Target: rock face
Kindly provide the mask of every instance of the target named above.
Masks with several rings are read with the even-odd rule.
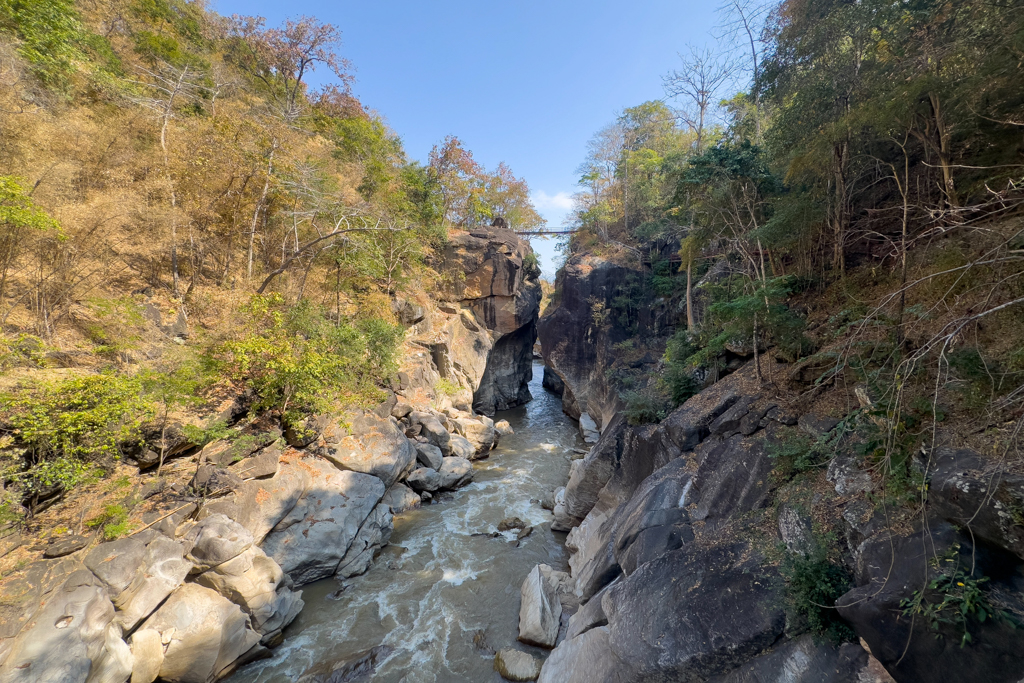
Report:
[[[344,415],[344,424],[338,418],[326,417],[318,419],[322,422],[317,441],[307,448],[343,469],[372,475],[380,479],[387,488],[400,479],[412,469],[416,461],[416,449],[398,426],[390,417],[382,418],[368,411]]]
[[[214,680],[226,668],[258,645],[261,636],[249,627],[249,620],[238,606],[214,591],[197,584],[187,584],[172,595],[165,604],[144,623],[137,635],[145,631],[154,631],[164,645],[158,672],[160,679],[182,683],[207,683]]]
[[[307,459],[304,463],[311,476],[309,487],[263,542],[263,549],[299,584],[308,583],[334,574],[363,523],[381,500],[386,490],[382,481],[371,475],[339,470],[327,461]]]
[[[549,565],[539,564],[529,574],[521,587],[521,602],[519,624],[519,640],[529,644],[549,648],[554,646],[557,638],[562,609],[558,596],[558,590],[564,573],[555,571]]]
[[[537,334],[536,323],[541,294],[536,272],[531,272],[523,261],[533,254],[529,244],[510,231],[498,228],[482,228],[467,232],[453,231],[444,254],[443,270],[457,275],[446,296],[450,301],[459,302],[488,333],[491,343],[483,373],[474,382],[472,406],[474,411],[487,415],[525,403],[531,399],[528,383],[532,376],[532,351]]]

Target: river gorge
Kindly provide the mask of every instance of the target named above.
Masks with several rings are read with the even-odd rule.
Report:
[[[366,574],[339,582],[331,578],[303,587],[304,610],[285,632],[286,640],[269,658],[246,666],[229,679],[234,683],[282,683],[297,680],[303,673],[355,660],[377,647],[374,681],[393,683],[476,683],[502,679],[493,671],[494,650],[514,645],[517,635],[520,585],[533,566],[541,562],[560,569],[567,568],[563,533],[550,532],[551,512],[540,507],[540,501],[567,480],[570,456],[582,446],[575,423],[562,413],[559,398],[541,388],[542,365],[536,364],[530,389],[534,399],[524,406],[495,414],[495,420],[507,419],[515,433],[503,437],[488,459],[476,461],[474,482],[420,508],[395,516],[392,540]],[[531,534],[517,541],[517,528],[498,534],[497,524],[509,517],[518,517],[534,529]]]

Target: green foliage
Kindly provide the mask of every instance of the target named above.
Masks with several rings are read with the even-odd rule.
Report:
[[[854,638],[854,632],[839,616],[834,607],[836,600],[852,586],[851,577],[844,566],[829,559],[825,542],[815,542],[813,550],[807,553],[800,552],[787,556],[780,569],[786,583],[787,601],[791,609],[806,619],[809,630],[818,638],[837,644]]]
[[[438,394],[446,396],[453,396],[457,394],[461,388],[458,384],[447,378],[440,378],[434,383],[434,388]]]
[[[960,544],[955,544],[941,556],[932,557],[930,562],[934,577],[930,580],[926,591],[915,591],[911,597],[900,601],[904,616],[922,616],[938,639],[941,625],[951,625],[960,631],[960,648],[974,642],[969,628],[972,622],[983,623],[988,620],[1005,622],[1017,627],[1017,620],[1010,612],[1000,609],[992,603],[983,587],[990,577],[979,575],[973,567],[966,569],[964,559],[960,554]]]
[[[287,307],[280,295],[255,296],[244,309],[245,337],[223,344],[216,352],[224,369],[253,388],[258,397],[253,409],[277,409],[287,423],[297,423],[307,414],[332,410],[344,405],[368,405],[384,398],[380,386],[397,370],[396,353],[403,333],[400,326],[376,317],[360,317],[352,321],[330,321],[322,310],[306,299]]]
[[[73,378],[58,383],[44,384],[31,391],[8,399],[8,420],[18,441],[30,449],[36,461],[60,459],[95,461],[119,457],[122,445],[138,441],[140,423],[150,415],[150,408],[140,396],[142,386],[139,378],[112,374],[100,374]]]
[[[218,440],[231,440],[238,436],[237,432],[233,430],[223,421],[217,420],[208,425],[199,427],[192,425],[183,425],[182,430],[188,440],[197,446],[201,447]],[[246,437],[239,437],[240,440]]]
[[[666,396],[652,387],[648,387],[641,390],[630,390],[622,393],[621,397],[625,404],[623,413],[630,425],[639,425],[657,423],[666,417],[671,407]]]
[[[540,277],[541,271],[539,264],[539,260],[536,254],[531,251],[524,256],[523,263],[524,274],[528,280],[535,280]]]
[[[75,62],[83,56],[77,45],[83,34],[80,20],[71,0],[0,0],[0,29],[16,36],[21,42],[18,48],[22,56],[31,64],[36,75],[46,86],[57,89],[66,88],[75,70]]]
[[[692,375],[696,369],[691,359],[697,353],[697,349],[692,342],[691,335],[685,330],[678,330],[668,342],[665,354],[666,367],[663,379],[667,387],[673,406],[678,406],[694,395],[699,392],[700,388]]]
[[[131,530],[133,525],[128,520],[129,510],[122,504],[107,505],[100,514],[86,522],[86,526],[93,529],[101,527],[104,540],[111,541],[127,535]]]
[[[819,442],[798,431],[789,431],[782,438],[766,441],[766,451],[769,457],[775,461],[775,468],[787,474],[804,472],[826,465],[831,458],[829,454],[822,452]]]

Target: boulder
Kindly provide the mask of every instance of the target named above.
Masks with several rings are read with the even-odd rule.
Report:
[[[530,654],[509,648],[505,648],[495,653],[494,664],[494,669],[506,680],[519,682],[536,680],[540,673],[541,663]]]
[[[314,458],[291,449],[282,454],[278,473],[269,479],[247,481],[234,493],[222,499],[210,501],[203,509],[210,514],[221,513],[238,522],[252,534],[255,543],[260,544],[270,531],[292,510],[312,483],[311,473],[318,472],[306,462],[315,462]]]
[[[393,527],[393,517],[389,506],[382,501],[366,519],[338,566],[337,575],[347,578],[364,573],[368,569],[379,550],[389,542]]]
[[[596,423],[590,415],[586,413],[581,413],[579,420],[579,428],[583,438],[586,443],[597,443],[600,438],[600,432]]]
[[[158,676],[169,683],[210,683],[234,662],[258,645],[261,636],[248,627],[249,619],[236,604],[212,590],[197,584],[191,583],[182,586],[144,623],[133,639],[146,630],[154,631],[159,637],[164,653]],[[141,637],[150,643],[155,638],[151,633]]]
[[[452,451],[451,440],[451,435],[444,427],[438,418],[427,412],[412,411],[408,417],[412,425],[418,425],[421,429],[421,434],[426,438],[428,442],[441,450],[443,456],[451,455]]]
[[[0,681],[7,683],[61,683],[95,681],[106,683],[122,683],[131,674],[133,662],[131,652],[122,639],[120,627],[113,622],[115,611],[103,583],[87,570],[81,569],[71,573],[58,587],[44,594],[36,605],[34,617],[14,640],[6,644],[6,656],[0,667]]]
[[[839,419],[812,413],[808,413],[800,416],[797,423],[800,429],[810,436],[816,439],[823,437],[834,429],[839,423]]]
[[[710,444],[693,479],[694,497],[697,505],[691,516],[696,521],[703,521],[713,528],[764,505],[767,498],[773,464],[765,449],[763,440],[756,437],[746,437],[738,434],[716,444]]]
[[[500,420],[494,424],[494,428],[497,434],[501,436],[511,435],[515,433],[513,429],[507,420]]]
[[[260,451],[255,455],[239,461],[230,466],[229,470],[243,479],[261,479],[273,477],[279,470],[280,457],[283,451],[280,446],[274,445]]]
[[[440,488],[448,490],[459,488],[469,483],[473,478],[473,469],[472,464],[468,459],[452,456],[443,458],[442,466],[439,472],[441,479]]]
[[[481,457],[486,456],[486,453],[478,453],[477,449],[471,444],[469,440],[462,436],[457,434],[452,434],[450,438],[451,440],[451,456],[458,457],[468,460],[472,460]]]
[[[868,655],[860,645],[848,642],[838,647],[825,642],[817,643],[811,635],[804,635],[796,640],[788,641],[776,646],[768,653],[757,657],[726,674],[709,678],[707,683],[762,683],[768,681],[784,681],[788,683],[875,683],[875,679],[868,673]]]
[[[894,536],[884,529],[863,543],[857,568],[857,586],[836,601],[839,615],[849,623],[895,680],[901,683],[921,683],[937,681],[984,681],[988,683],[1015,683],[1024,677],[1024,662],[1018,654],[1024,649],[1024,632],[1013,624],[992,614],[984,622],[972,615],[961,626],[958,602],[933,624],[921,614],[913,618],[905,614],[907,602],[914,600],[914,593],[936,580],[941,584],[946,580],[940,572],[951,572],[956,568],[975,580],[989,576],[981,589],[988,604],[1018,614],[1024,613],[1024,606],[1019,587],[1024,566],[1015,554],[973,538],[967,529],[960,531],[948,523],[932,520],[923,531]],[[929,590],[924,597],[933,605],[942,601],[944,593]],[[964,642],[964,628],[971,636],[970,643]]]
[[[131,650],[134,660],[130,683],[152,683],[158,678],[164,657],[164,651],[160,633],[151,629],[142,629],[133,634],[131,640]]]
[[[532,645],[549,648],[554,647],[558,633],[562,607],[558,597],[559,585],[565,576],[563,572],[557,572],[547,565],[539,564],[529,573],[521,588],[521,601],[519,623],[519,640]]]
[[[457,418],[453,420],[457,433],[464,437],[473,445],[476,455],[482,457],[495,447],[497,440],[497,433],[492,419],[486,416],[481,416],[477,418]]]
[[[827,480],[833,483],[837,492],[844,496],[849,496],[870,491],[872,487],[872,481],[870,473],[860,468],[852,454],[838,454],[829,464],[826,475]]]
[[[293,508],[276,526],[263,542],[263,549],[300,585],[333,575],[363,523],[380,501],[386,490],[380,479],[371,475],[348,471],[340,471],[326,461],[312,459],[305,463],[311,474],[310,486]]]
[[[193,567],[192,562],[185,559],[183,545],[155,532],[143,532],[134,536],[99,545],[89,552],[84,563],[107,587],[117,610],[116,620],[119,625],[129,631],[158,607],[168,595],[181,585]]]
[[[390,417],[383,418],[371,412],[346,413],[343,418],[322,419],[319,439],[307,448],[343,469],[372,475],[380,479],[387,488],[400,479],[415,466],[416,450],[403,431]]]
[[[442,464],[443,456],[439,448],[433,445],[424,443],[417,443],[415,446],[417,450],[417,461],[424,467],[430,468],[435,470],[439,470]]]
[[[646,681],[702,681],[736,668],[771,646],[782,635],[785,622],[782,582],[745,543],[715,547],[695,553],[686,547],[669,552],[640,566],[634,573],[609,587],[600,597],[608,626],[596,626],[559,644],[545,664],[539,681],[554,683],[586,683]]]
[[[407,478],[406,482],[415,492],[433,492],[441,488],[442,480],[442,475],[436,470],[426,467],[416,468]]]
[[[413,411],[413,407],[409,403],[399,400],[391,411],[391,415],[397,419],[401,420],[401,419],[406,417]]]
[[[74,534],[62,534],[51,539],[48,543],[43,552],[43,557],[49,559],[54,559],[62,557],[78,551],[85,547],[90,543],[87,537]]]
[[[254,545],[254,539],[251,533],[237,522],[222,514],[214,514],[202,520],[187,532],[184,539],[189,548],[187,557],[201,572],[217,566],[238,556]]]
[[[389,506],[392,514],[398,514],[421,506],[421,497],[409,487],[401,483],[396,483],[386,493],[381,502]]]
[[[291,623],[302,609],[301,591],[295,592],[283,585],[285,576],[279,565],[259,547],[251,546],[239,555],[200,574],[195,581],[216,591],[240,607],[250,618],[251,627],[259,634],[264,635],[272,633]]]

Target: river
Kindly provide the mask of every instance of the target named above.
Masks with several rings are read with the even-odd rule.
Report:
[[[481,631],[488,647],[496,649],[516,645],[520,585],[534,564],[545,563],[559,569],[567,569],[564,534],[550,532],[551,513],[541,508],[538,500],[566,482],[572,449],[582,447],[575,423],[562,413],[560,399],[541,388],[542,366],[536,363],[530,388],[534,398],[529,404],[494,416],[509,421],[516,433],[503,437],[488,459],[476,461],[474,482],[428,506],[396,516],[391,541],[367,573],[342,584],[332,578],[302,587],[305,609],[285,632],[286,640],[269,658],[247,665],[230,678],[231,683],[293,683],[306,671],[353,658],[374,647],[384,646],[374,675],[366,680],[384,683],[486,683],[503,680],[493,670],[493,655],[479,645]],[[503,518],[517,516],[536,528],[516,546],[515,530],[496,538],[489,537]],[[543,657],[544,651],[518,644],[519,648]]]

